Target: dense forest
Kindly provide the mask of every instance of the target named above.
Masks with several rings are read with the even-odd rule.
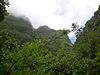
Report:
[[[6,10],[5,11],[5,6],[3,12],[2,11],[0,7],[0,11],[0,75],[100,75],[100,5],[98,9],[96,12],[95,12],[93,17],[89,20],[87,22],[85,25],[85,28],[83,28],[82,32],[80,32],[79,36],[78,36],[76,41],[75,44],[72,44],[69,39],[65,30],[56,30],[52,29],[47,26],[41,26],[37,29],[33,28],[29,20],[22,17],[15,17],[15,16],[10,14],[6,17],[3,16],[7,14]],[[7,5],[5,2],[4,5]],[[3,15],[2,16],[1,18],[1,13]],[[2,13],[5,13],[6,13],[6,14],[3,14]]]

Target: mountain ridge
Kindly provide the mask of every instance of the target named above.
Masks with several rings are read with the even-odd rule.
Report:
[[[27,19],[25,19],[21,16],[16,17],[16,16],[10,14],[7,18],[6,16],[6,19],[0,23],[0,29],[8,29],[6,30],[10,31],[11,35],[13,35],[13,37],[24,43],[25,42],[28,40],[32,41],[34,35],[35,37],[35,34],[38,34],[43,37],[48,39],[49,38],[50,38],[52,34],[59,32],[59,30],[56,30],[52,29],[49,27],[45,25],[42,25],[36,29],[33,27],[31,23],[27,17],[24,17]],[[62,29],[61,31],[63,31]],[[60,32],[59,34],[61,34]],[[68,38],[67,36],[66,38]]]

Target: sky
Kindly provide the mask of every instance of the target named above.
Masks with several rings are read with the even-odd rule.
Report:
[[[84,26],[87,20],[88,20],[92,17],[94,12],[97,10],[100,3],[100,0],[9,0],[10,5],[8,9],[9,12],[18,16],[23,15],[24,15],[30,19],[30,21],[35,29],[36,28],[37,28],[42,25],[47,25],[51,28],[58,30],[59,29],[70,29],[72,23],[76,23],[76,21],[79,26]],[[74,33],[70,33],[69,36],[71,40],[72,38],[75,42],[75,35],[72,34]]]

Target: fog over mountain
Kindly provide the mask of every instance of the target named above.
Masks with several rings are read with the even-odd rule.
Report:
[[[57,30],[62,29],[70,29],[70,28],[72,24],[72,23],[76,23],[77,21],[77,23],[80,27],[85,25],[86,21],[90,19],[93,15],[93,13],[97,10],[100,3],[100,1],[98,0],[9,0],[10,5],[8,9],[9,12],[17,16],[24,15],[29,18],[30,22],[31,22],[33,27],[36,28],[38,28],[40,26],[46,25],[53,29]],[[76,37],[74,33],[73,32],[69,34],[68,35],[70,39],[74,43],[76,41]]]

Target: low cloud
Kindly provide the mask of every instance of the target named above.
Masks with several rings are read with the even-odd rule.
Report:
[[[10,2],[9,12],[17,15],[26,15],[30,20],[33,25],[33,27],[37,28],[38,27],[41,25],[47,25],[52,28],[55,29],[66,29],[70,28],[70,27],[73,22],[77,22],[80,25],[84,25],[87,20],[91,18],[91,16],[93,16],[94,11],[96,11],[100,3],[100,1],[98,0],[9,0]]]

